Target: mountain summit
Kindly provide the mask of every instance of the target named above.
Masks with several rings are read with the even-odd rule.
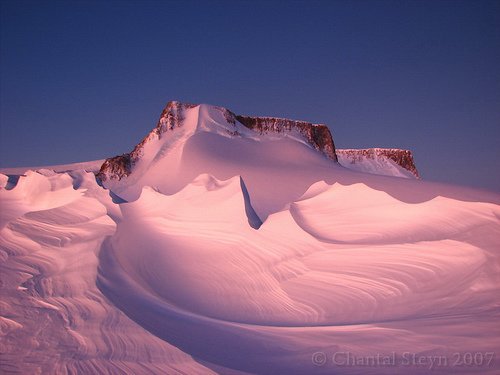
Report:
[[[170,101],[163,110],[155,128],[129,153],[107,159],[99,172],[98,177],[103,181],[110,179],[120,179],[131,174],[136,163],[147,154],[149,142],[161,141],[160,151],[165,151],[165,147],[171,147],[180,140],[185,139],[199,131],[212,132],[227,137],[240,137],[253,139],[279,137],[288,137],[308,145],[334,161],[338,161],[335,151],[335,146],[330,131],[326,125],[272,117],[254,117],[237,115],[225,108],[216,106],[211,106],[203,104],[199,105]]]
[[[377,174],[386,174],[407,177],[418,177],[418,173],[414,163],[411,152],[407,150],[391,149],[337,150],[330,131],[326,125],[302,121],[272,117],[261,117],[237,115],[225,108],[203,104],[199,105],[170,101],[164,108],[154,129],[129,153],[109,158],[104,162],[97,176],[101,181],[120,180],[136,172],[136,165],[155,163],[174,148],[182,148],[182,143],[198,132],[206,132],[213,133],[226,138],[240,138],[257,141],[277,140],[286,138],[303,144],[317,151],[333,162],[339,162],[338,153],[342,155],[341,164],[349,168]],[[396,164],[396,168],[386,168],[391,161]],[[377,158],[378,168],[372,165]],[[379,168],[384,163],[385,167]],[[403,172],[397,171],[402,168]]]
[[[138,199],[144,186],[150,186],[165,194],[175,194],[199,174],[208,173],[220,179],[226,179],[239,174],[244,181],[252,198],[255,209],[261,218],[280,209],[287,203],[299,197],[312,183],[325,178],[334,180],[342,166],[358,171],[409,178],[418,177],[411,153],[405,150],[387,149],[371,153],[366,150],[344,152],[336,150],[332,135],[327,125],[273,117],[254,117],[238,115],[223,107],[202,104],[198,105],[171,101],[164,108],[156,125],[149,133],[131,152],[107,159],[102,165],[97,175],[102,184],[123,200],[129,201]],[[282,171],[278,174],[268,172],[272,169]]]

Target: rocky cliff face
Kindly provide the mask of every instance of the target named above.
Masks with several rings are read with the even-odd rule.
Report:
[[[106,159],[96,176],[103,182],[110,178],[120,180],[130,174],[134,165],[140,158],[143,154],[143,148],[146,143],[155,138],[161,139],[163,134],[176,128],[181,127],[184,119],[184,111],[189,108],[193,108],[197,105],[182,103],[174,101],[169,101],[162,112],[156,126],[130,153],[126,153],[121,155]]]
[[[128,176],[132,170],[132,165],[134,164],[135,160],[131,157],[131,153],[128,153],[106,159],[96,176],[99,180],[103,182],[110,178],[114,178],[120,180],[124,177]]]
[[[313,124],[308,122],[270,117],[254,117],[235,115],[236,120],[248,128],[258,132],[261,134],[274,133],[278,133],[296,131],[302,135],[312,147],[321,152],[331,159],[337,162],[337,157],[335,151],[335,146],[330,132],[327,126],[322,124]]]
[[[419,178],[419,174],[414,162],[413,156],[410,150],[394,149],[371,148],[369,149],[337,149],[336,152],[339,157],[343,156],[349,160],[353,164],[363,161],[363,159],[374,159],[384,157],[389,159],[410,172],[417,178]]]
[[[226,109],[221,107],[212,107],[222,113],[229,127],[226,132],[235,135],[239,134],[233,128],[237,122],[254,131],[260,134],[295,132],[299,133],[312,147],[334,161],[337,161],[334,143],[328,127],[324,125],[292,120],[269,117],[253,117],[237,115]],[[110,158],[105,161],[97,174],[98,179],[104,182],[109,179],[121,180],[123,178],[130,175],[136,162],[140,159],[143,154],[143,149],[145,144],[154,139],[160,139],[167,133],[175,129],[183,126],[184,116],[184,112],[188,109],[196,107],[197,105],[172,101],[167,104],[162,112],[156,126],[131,152]]]

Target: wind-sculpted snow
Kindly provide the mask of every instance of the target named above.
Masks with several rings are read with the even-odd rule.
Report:
[[[4,225],[0,232],[0,372],[18,374],[102,374],[181,373],[206,374],[213,373],[176,348],[146,332],[107,300],[96,287],[99,248],[104,239],[115,232],[115,223],[111,218],[118,220],[120,213],[105,190],[97,185],[93,174],[78,170],[69,174],[57,174],[46,171],[47,176],[29,171],[12,190],[0,189],[0,218]]]
[[[54,175],[53,178],[48,178],[37,172],[28,171],[25,176],[21,176],[18,180],[17,184],[10,190],[4,189],[0,190],[0,198],[2,201],[2,214],[0,218],[0,228],[3,228],[7,222],[20,216],[32,210],[45,210],[65,205],[70,203],[80,197],[83,192],[73,190],[72,181],[69,175]]]
[[[238,177],[222,182],[204,174],[175,195],[167,196],[146,187],[137,201],[121,205],[122,217],[115,235],[103,243],[98,284],[107,296],[129,316],[151,332],[204,362],[252,373],[285,373],[290,374],[337,373],[381,373],[376,367],[334,366],[331,361],[323,366],[314,366],[310,357],[317,351],[327,353],[348,352],[358,356],[407,352],[449,357],[458,352],[490,352],[499,349],[498,305],[499,275],[498,241],[500,209],[496,204],[463,202],[445,198],[409,205],[361,184],[347,186],[318,183],[287,210],[272,214],[257,231],[251,227],[245,214],[245,204]],[[435,370],[446,373],[467,373],[471,371],[448,365]],[[428,366],[405,366],[405,373],[428,373]],[[473,368],[474,372],[493,372],[499,369],[491,366]],[[388,366],[382,373],[400,373],[402,366]],[[485,231],[490,231],[492,238],[478,240]],[[436,218],[430,218],[433,211],[440,211]]]
[[[361,163],[371,174],[352,171],[327,158],[292,128],[268,133],[269,127],[282,126],[274,118],[260,121],[261,134],[239,123],[234,115],[223,108],[174,104],[163,113],[157,128],[129,154],[95,174],[97,162],[52,167],[33,171],[8,169],[0,173],[0,373],[35,374],[346,374],[500,374],[500,275],[500,197],[497,193],[377,174],[401,175],[402,168],[386,158]],[[404,159],[408,154],[395,152]]]
[[[365,184],[356,184],[349,186],[338,185],[328,186],[323,182],[319,182],[309,189],[300,201],[292,203],[290,211],[303,230],[323,241],[335,243],[357,243],[380,244],[442,240],[450,238],[471,228],[489,223],[493,224],[497,223],[500,212],[498,205],[486,203],[456,201],[439,196],[419,204],[401,202],[384,192],[369,189]],[[310,196],[320,188],[323,193]]]
[[[470,366],[454,366],[457,354],[475,353],[485,360],[499,349],[499,242],[500,234],[498,196],[475,192],[477,202],[441,196],[422,199],[435,185],[412,181],[373,176],[364,181],[398,190],[400,197],[406,197],[405,189],[418,187],[420,192],[413,204],[362,183],[349,184],[316,182],[280,210],[274,210],[263,223],[254,209],[253,193],[261,180],[253,175],[252,190],[247,189],[247,181],[237,175],[224,181],[207,174],[199,175],[173,195],[167,195],[145,186],[137,200],[115,204],[110,193],[99,186],[90,172],[57,173],[46,170],[26,173],[12,188],[0,190],[2,229],[0,233],[1,270],[0,340],[2,352],[1,372],[57,374],[75,373],[174,374],[244,373],[259,374],[399,374],[428,374],[431,364],[435,373],[497,373],[500,367],[496,361]],[[346,181],[359,175],[339,169],[332,170]],[[375,355],[395,359],[383,366],[372,363]],[[471,198],[471,190],[449,193]],[[408,362],[411,355],[425,359],[418,364]],[[351,358],[368,358],[371,362],[353,363]],[[437,366],[429,358],[447,358]]]

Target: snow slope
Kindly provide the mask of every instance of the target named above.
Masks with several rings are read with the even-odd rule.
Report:
[[[0,168],[0,172],[5,175],[21,175],[29,171],[46,170],[50,170],[59,173],[69,172],[77,170],[83,170],[87,172],[92,172],[97,173],[105,160],[106,159],[98,160],[85,162],[81,162],[66,164],[46,166],[19,167],[7,168]]]
[[[0,174],[0,372],[4,373],[243,374],[447,374],[499,374],[500,326],[500,194],[418,180],[362,173],[346,169],[319,153],[297,133],[259,134],[235,123],[230,135],[223,112],[208,106],[195,106],[186,111],[183,126],[165,136],[148,138],[130,174],[103,182],[111,191],[103,188],[92,173],[83,170],[27,172],[17,180]]]

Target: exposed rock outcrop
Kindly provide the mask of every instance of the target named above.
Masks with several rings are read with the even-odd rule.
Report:
[[[155,138],[160,139],[165,132],[181,127],[184,119],[183,110],[194,107],[197,105],[186,103],[182,103],[175,101],[170,101],[163,110],[155,128],[138,144],[134,148],[130,153],[126,153],[121,155],[106,159],[96,176],[103,182],[110,178],[120,180],[124,177],[128,176],[132,171],[134,165],[140,158],[143,154],[143,148],[146,143]]]
[[[390,159],[403,168],[409,171],[417,178],[419,178],[419,174],[414,162],[412,152],[408,150],[396,149],[374,148],[370,148],[368,149],[337,149],[336,151],[337,155],[347,157],[351,163],[361,162],[364,159],[373,159],[383,157]]]
[[[321,152],[331,159],[337,162],[337,157],[335,151],[335,146],[330,132],[327,126],[322,124],[313,124],[308,122],[270,117],[254,117],[235,115],[237,120],[248,128],[258,132],[261,134],[274,133],[281,133],[287,131],[296,131],[302,135],[312,147]]]
[[[103,182],[107,180],[109,175],[116,179],[120,180],[124,177],[128,176],[132,170],[132,166],[135,160],[131,158],[131,153],[128,153],[106,159],[102,165],[99,171],[96,175],[97,178]]]

